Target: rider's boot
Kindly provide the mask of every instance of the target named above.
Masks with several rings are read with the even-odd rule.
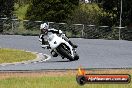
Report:
[[[62,57],[63,60],[65,57]]]
[[[69,40],[68,43],[75,48],[79,47],[78,46],[74,44]]]

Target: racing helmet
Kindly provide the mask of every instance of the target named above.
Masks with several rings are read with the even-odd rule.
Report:
[[[44,23],[40,25],[40,27],[41,33],[46,34],[47,34],[49,28],[49,24],[48,23]]]
[[[40,25],[40,29],[49,29],[49,24],[48,23],[44,23]]]

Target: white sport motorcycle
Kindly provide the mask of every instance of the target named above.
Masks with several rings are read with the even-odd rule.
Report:
[[[79,57],[75,49],[76,48],[72,48],[74,47],[72,46],[66,41],[65,40],[64,38],[63,40],[63,36],[65,36],[65,34],[61,34],[59,37],[57,34],[53,33],[49,35],[48,36],[47,40],[49,44],[50,49],[49,47],[52,56],[55,57],[57,57],[59,54],[62,58],[62,59],[66,58],[70,60],[70,61],[74,61],[79,59]]]

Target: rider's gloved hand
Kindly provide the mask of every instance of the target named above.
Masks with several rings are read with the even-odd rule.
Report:
[[[59,34],[63,34],[64,33],[60,30],[59,29]]]

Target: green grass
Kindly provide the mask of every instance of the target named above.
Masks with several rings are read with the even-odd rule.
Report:
[[[0,48],[0,63],[6,63],[19,62],[27,60],[31,60],[36,58],[36,55],[29,52],[22,51],[20,50],[10,49],[6,49]]]
[[[0,79],[0,88],[132,88],[132,83],[128,84],[86,84],[83,86],[81,86],[77,84],[75,76],[71,76],[51,77],[44,76],[42,77],[18,77],[20,78],[16,77],[4,79]]]

